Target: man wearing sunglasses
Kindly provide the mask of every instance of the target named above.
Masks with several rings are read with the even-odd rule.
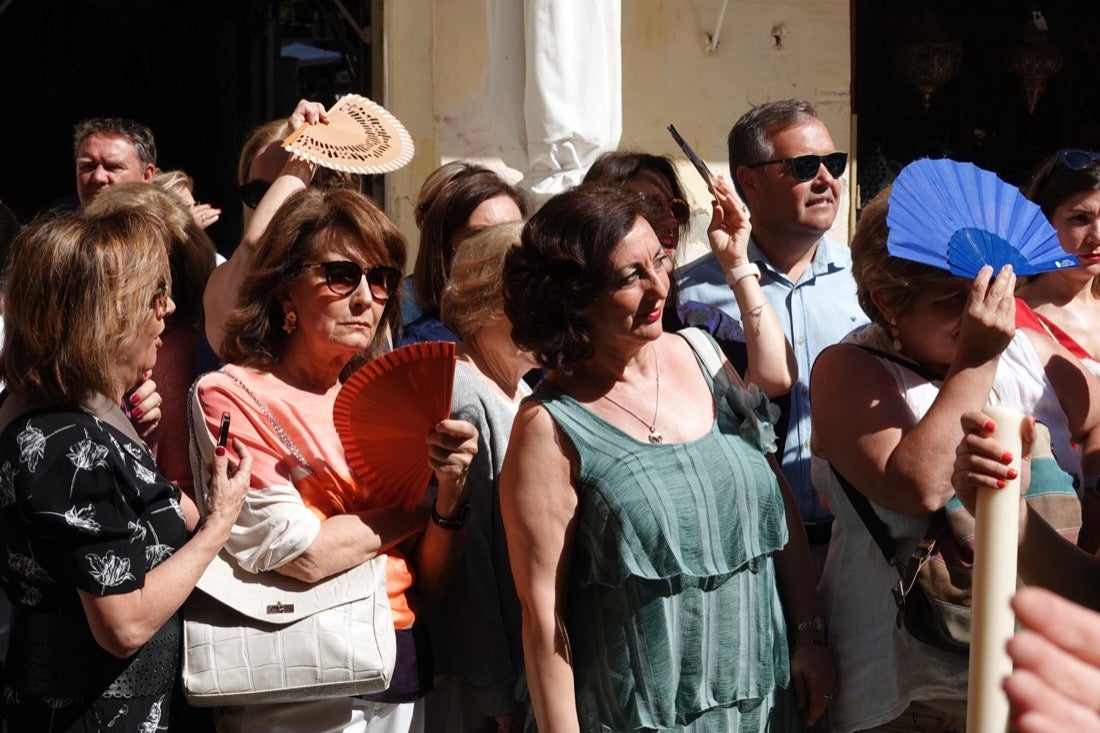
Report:
[[[735,186],[746,205],[753,225],[748,254],[768,300],[784,328],[798,363],[799,377],[792,392],[776,401],[783,413],[775,430],[780,439],[779,454],[784,473],[794,490],[819,573],[831,532],[831,514],[819,504],[810,476],[810,420],[808,386],[813,361],[822,350],[868,320],[857,301],[848,248],[824,238],[837,216],[841,190],[840,178],[846,168],[848,153],[837,151],[830,134],[810,102],[792,99],[757,105],[736,122],[728,137],[729,163]],[[751,318],[743,321],[728,280],[746,276],[744,272],[724,273],[712,253],[681,268],[680,315],[688,323],[697,323],[704,319],[690,317],[717,308],[746,329],[752,328]],[[744,338],[719,339],[731,362],[744,373],[747,361]]]

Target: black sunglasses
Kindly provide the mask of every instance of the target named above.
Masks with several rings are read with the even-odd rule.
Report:
[[[1034,200],[1042,205],[1043,196],[1059,164],[1067,170],[1076,172],[1084,170],[1100,160],[1100,153],[1077,149],[1059,149],[1056,154],[1054,163],[1050,165],[1034,195]]]
[[[844,152],[835,152],[824,155],[807,154],[790,158],[770,160],[748,165],[751,169],[768,165],[785,163],[790,165],[790,169],[793,176],[797,181],[803,182],[813,180],[817,175],[821,165],[824,165],[829,174],[834,178],[840,178],[847,166],[848,154]]]
[[[252,209],[256,208],[272,184],[259,178],[248,182],[239,186],[239,194],[244,205]]]
[[[1100,161],[1100,154],[1079,149],[1062,149],[1057,152],[1057,159],[1064,167],[1072,171],[1079,171],[1088,167],[1097,161]]]
[[[347,261],[328,261],[313,263],[303,263],[300,268],[321,268],[324,272],[325,282],[330,291],[341,297],[348,296],[356,290],[365,274],[372,297],[377,303],[385,303],[396,291],[402,279],[402,274],[398,269],[382,265],[375,265],[364,270],[358,263]]]

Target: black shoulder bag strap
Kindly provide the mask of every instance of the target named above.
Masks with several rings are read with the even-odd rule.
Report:
[[[886,525],[874,510],[866,496],[861,493],[830,463],[830,467],[838,482],[889,565],[898,571],[900,580],[892,590],[898,609],[897,624],[900,629],[904,621],[903,615],[906,597],[914,585],[920,569],[934,551],[936,542],[947,526],[945,513],[941,509],[933,514],[926,534],[914,549],[907,562],[903,563],[896,545]],[[940,377],[932,374],[918,365],[887,352],[868,346],[852,344],[880,358],[896,363],[930,382],[941,381]]]

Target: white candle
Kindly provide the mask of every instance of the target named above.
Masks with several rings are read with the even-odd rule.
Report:
[[[1004,647],[1014,632],[1014,617],[1009,602],[1016,588],[1019,511],[1019,478],[1007,482],[1005,488],[980,488],[977,494],[973,573],[973,606],[969,668],[969,693],[967,730],[971,733],[1003,733],[1007,730],[1009,715],[1008,700],[1001,688],[1001,682],[1012,670],[1012,663]],[[982,411],[994,421],[996,428],[992,436],[1013,456],[1011,465],[1018,473],[1020,465],[1022,412],[1005,406],[989,406]]]

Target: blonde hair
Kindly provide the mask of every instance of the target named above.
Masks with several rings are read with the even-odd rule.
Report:
[[[125,347],[137,336],[148,316],[159,287],[170,287],[167,233],[161,222],[150,212],[131,210],[94,215],[74,214],[36,220],[14,242],[10,276],[5,288],[5,333],[0,365],[8,387],[50,407],[75,407],[96,393],[113,397],[131,385],[119,383],[115,369]]]
[[[889,231],[887,223],[888,202],[893,186],[887,186],[864,206],[851,243],[852,273],[857,285],[857,297],[862,308],[871,320],[886,328],[891,324],[875,303],[872,295],[892,310],[896,317],[909,313],[922,293],[955,289],[964,280],[936,267],[890,255],[887,246]]]
[[[442,322],[464,341],[470,340],[482,326],[495,319],[503,318],[503,276],[504,262],[508,252],[519,245],[524,222],[511,222],[487,228],[466,240],[455,255],[451,265],[451,277],[442,294],[440,307]]]
[[[280,118],[264,124],[254,129],[245,140],[238,160],[237,175],[238,186],[249,183],[249,172],[256,157],[269,146],[280,141],[289,134],[287,120]],[[345,187],[360,191],[362,186],[362,175],[319,167],[310,185],[317,188]]]
[[[126,182],[107,188],[85,208],[89,216],[128,211],[146,211],[161,222],[168,236],[167,244],[173,285],[171,295],[177,310],[169,318],[175,322],[195,326],[199,323],[203,291],[209,277],[215,266],[215,245],[208,235],[195,221],[187,207],[175,195],[158,186],[142,182]]]
[[[194,193],[194,181],[187,173],[181,170],[170,170],[168,171],[158,171],[154,176],[151,182],[169,193],[177,194],[184,190]]]

